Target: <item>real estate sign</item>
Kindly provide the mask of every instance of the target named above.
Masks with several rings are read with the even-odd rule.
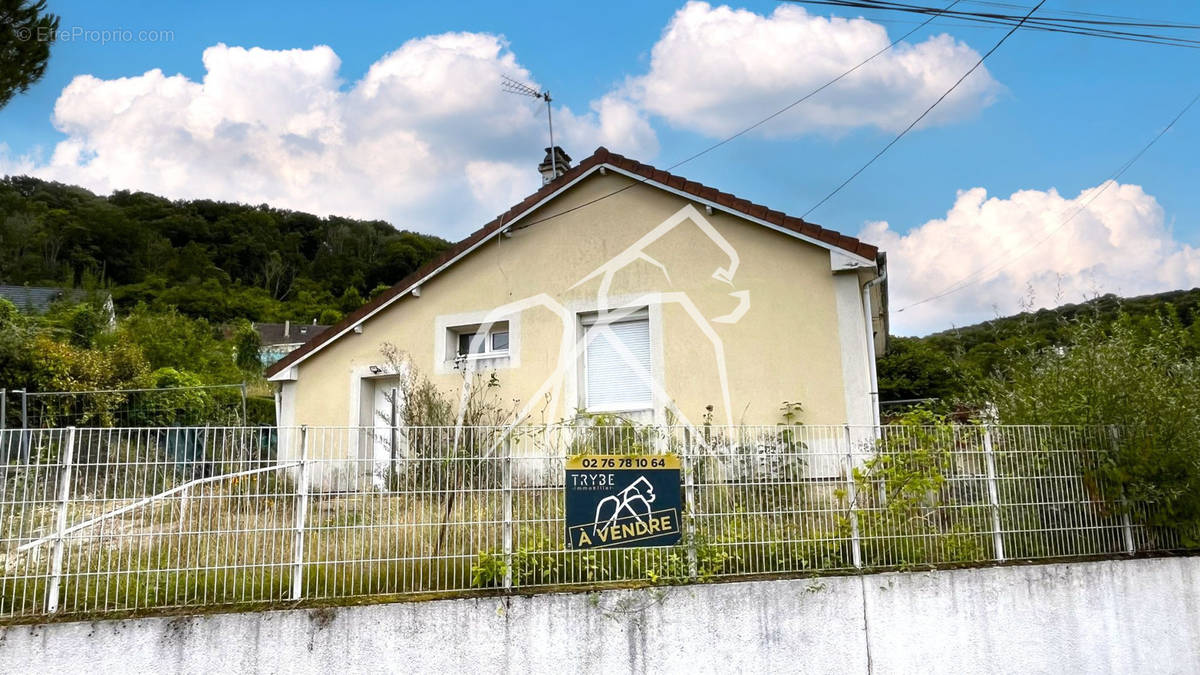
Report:
[[[565,489],[567,538],[569,547],[577,549],[664,546],[672,545],[680,541],[682,530],[682,507],[679,458],[674,455],[580,455],[569,459],[566,468]]]

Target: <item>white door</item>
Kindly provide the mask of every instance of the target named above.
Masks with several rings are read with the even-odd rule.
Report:
[[[400,414],[402,399],[396,378],[372,378],[370,387],[371,401],[369,409],[370,420],[363,420],[363,426],[371,430],[370,437],[364,456],[372,467],[375,483],[382,488],[389,474],[397,468],[393,463],[406,455],[407,439],[403,429]]]

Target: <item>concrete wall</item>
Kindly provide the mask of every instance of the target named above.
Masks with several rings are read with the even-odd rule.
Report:
[[[1099,562],[706,585],[647,590],[440,601],[326,609],[10,627],[0,632],[0,669],[10,673],[127,672],[135,673],[502,672],[608,672],[1023,673],[1187,673],[1200,671],[1200,557]]]
[[[782,401],[802,401],[805,411],[804,422],[817,424],[870,423],[870,399],[863,389],[867,363],[859,284],[875,271],[832,273],[830,251],[726,213],[705,214],[701,206],[695,219],[686,219],[644,249],[662,268],[642,259],[619,270],[605,294],[613,307],[649,306],[656,381],[662,390],[651,413],[661,423],[669,406],[682,418],[699,423],[707,405],[713,405],[715,423],[776,424]],[[389,342],[408,354],[416,368],[444,390],[457,393],[461,377],[447,366],[445,327],[456,317],[476,316],[507,308],[492,320],[509,319],[520,324],[512,336],[513,358],[496,366],[506,408],[513,397],[529,407],[534,421],[570,418],[583,403],[577,363],[570,363],[560,377],[552,377],[577,339],[577,313],[596,310],[602,279],[576,284],[693,202],[642,184],[574,212],[568,210],[630,185],[628,177],[593,175],[529,217],[532,222],[565,211],[562,216],[513,230],[512,238],[497,237],[421,287],[420,297],[406,296],[362,325],[362,333],[349,333],[297,366],[298,380],[283,387],[296,411],[284,415],[298,425],[356,425],[364,423],[358,401],[359,382],[375,366],[387,372],[381,346]],[[729,256],[695,220],[705,220],[737,253],[738,266],[729,284],[714,278],[715,271],[732,266]],[[727,403],[717,373],[714,338],[723,344],[730,397]],[[749,291],[750,308],[734,323],[714,322],[739,307],[738,291]],[[838,293],[851,305],[851,325],[839,325]],[[855,379],[854,412],[848,416],[843,379]],[[844,363],[845,342],[862,351],[854,361]],[[539,388],[552,381],[553,402],[548,406]],[[647,302],[653,292],[666,295]]]

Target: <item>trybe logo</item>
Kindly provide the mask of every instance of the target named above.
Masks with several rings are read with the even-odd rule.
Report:
[[[644,520],[649,520],[652,514],[651,505],[655,498],[652,484],[643,476],[639,476],[636,480],[617,495],[610,495],[601,500],[596,510],[593,532],[598,535],[600,529],[608,529],[615,525],[624,513],[633,517],[639,525],[644,524]],[[602,522],[602,514],[607,510],[611,510],[611,515]]]

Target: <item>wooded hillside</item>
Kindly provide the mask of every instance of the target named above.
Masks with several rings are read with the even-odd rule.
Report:
[[[140,303],[155,311],[173,307],[187,315],[221,323],[235,319],[332,323],[367,299],[373,291],[395,283],[449,246],[440,238],[397,229],[385,222],[326,217],[275,208],[204,200],[174,201],[143,192],[120,191],[101,197],[82,188],[25,177],[0,178],[0,283],[58,286],[109,286],[119,307],[130,308]]]
[[[1087,302],[1003,317],[918,338],[894,337],[889,340],[889,352],[878,361],[881,401],[917,398],[952,398],[966,391],[972,383],[991,374],[1014,356],[1070,344],[1075,329],[1081,321],[1095,322],[1101,326],[1111,326],[1124,316],[1134,325],[1156,324],[1160,315],[1179,325],[1187,343],[1184,347],[1189,354],[1200,354],[1200,288],[1128,298],[1106,295]]]

